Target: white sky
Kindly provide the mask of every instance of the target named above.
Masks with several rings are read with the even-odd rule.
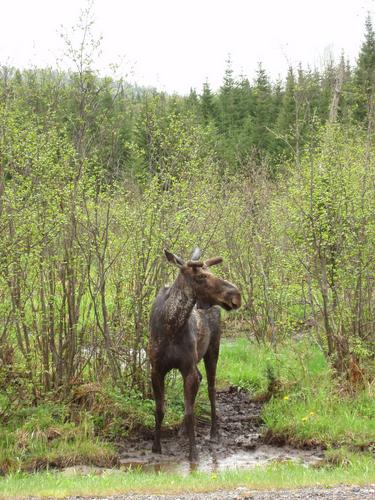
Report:
[[[171,92],[188,93],[191,86],[200,91],[206,78],[215,90],[222,82],[227,57],[230,53],[235,73],[254,77],[257,64],[260,60],[272,78],[284,77],[288,66],[301,63],[320,67],[329,52],[338,57],[342,49],[353,63],[363,39],[365,17],[369,10],[375,20],[375,0],[369,0],[116,0],[95,0],[94,5],[95,33],[103,36],[101,57],[95,63],[102,73],[109,73],[109,64],[121,61],[120,73],[124,75],[132,71],[130,80],[141,85],[150,85]],[[62,24],[66,29],[76,24],[81,8],[86,4],[85,0],[0,0],[0,64],[10,64],[19,67],[55,65],[63,52],[63,41],[60,36]]]

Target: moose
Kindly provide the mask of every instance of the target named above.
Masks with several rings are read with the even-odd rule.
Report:
[[[152,452],[161,453],[160,437],[164,411],[165,376],[172,369],[178,369],[183,377],[184,393],[184,415],[183,428],[189,440],[189,461],[196,461],[198,457],[195,439],[194,420],[194,403],[202,377],[197,366],[200,360],[204,359],[211,410],[211,425],[210,436],[211,440],[218,440],[218,421],[216,411],[215,377],[220,345],[220,310],[219,306],[228,311],[238,309],[241,304],[241,296],[239,290],[231,283],[213,275],[208,268],[223,262],[221,257],[212,258],[205,261],[200,261],[201,251],[197,247],[188,262],[164,249],[167,260],[179,268],[179,274],[172,285],[163,287],[159,292],[152,307],[150,322],[150,335],[149,350],[151,366],[151,379],[155,402],[155,431]]]

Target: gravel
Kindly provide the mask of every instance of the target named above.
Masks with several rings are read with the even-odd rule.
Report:
[[[221,490],[208,493],[191,493],[176,495],[140,495],[134,494],[120,495],[108,497],[101,497],[100,500],[173,500],[244,500],[265,500],[272,499],[289,500],[312,499],[347,500],[356,499],[375,500],[375,485],[369,486],[341,486],[329,488],[313,487],[294,490],[282,490],[256,491],[241,487],[231,491],[227,491]],[[99,500],[99,497],[71,497],[65,500]]]

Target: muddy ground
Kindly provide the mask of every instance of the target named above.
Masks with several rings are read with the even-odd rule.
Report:
[[[163,455],[156,455],[151,452],[153,432],[147,431],[140,432],[121,445],[122,468],[140,467],[146,471],[163,470],[188,474],[190,470],[217,471],[229,468],[247,468],[277,460],[294,460],[313,465],[324,457],[321,449],[301,450],[286,446],[280,447],[265,444],[262,438],[261,429],[262,423],[260,415],[262,403],[251,401],[247,392],[233,388],[218,392],[218,408],[220,415],[221,438],[220,443],[210,443],[209,438],[210,426],[208,422],[198,420],[196,424],[197,442],[200,456],[198,464],[190,464],[187,459],[188,449],[188,441],[175,430],[165,429],[162,436]],[[105,497],[109,500],[256,500],[303,500],[307,499],[342,500],[360,499],[371,500],[375,498],[375,486],[347,486],[344,485],[330,488],[312,487],[290,490],[255,491],[245,487],[241,487],[228,491],[221,490],[207,493],[184,493],[176,495],[135,494],[135,493]],[[66,500],[83,500],[83,497],[72,497]],[[89,500],[99,500],[93,496]]]
[[[323,454],[321,449],[301,450],[286,446],[280,447],[265,444],[261,436],[261,427],[262,423],[260,415],[262,406],[260,402],[252,401],[246,391],[233,387],[217,393],[217,405],[220,422],[220,443],[211,443],[209,437],[211,424],[207,421],[197,420],[196,425],[196,431],[199,460],[197,464],[192,464],[187,460],[188,450],[188,440],[176,430],[165,429],[162,433],[162,456],[151,452],[153,435],[152,431],[143,431],[135,435],[120,446],[121,456],[121,464],[123,468],[140,467],[145,470],[160,470],[183,473],[188,473],[192,470],[198,470],[214,472],[226,469],[241,468],[247,468],[265,464],[273,460],[296,460],[308,464],[313,464],[322,459]]]

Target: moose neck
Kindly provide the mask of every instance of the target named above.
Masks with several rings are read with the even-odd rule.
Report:
[[[190,285],[185,281],[187,280],[180,273],[170,289],[168,299],[166,300],[165,307],[166,319],[172,330],[176,333],[183,327],[188,320],[192,310],[196,302],[196,299],[194,291]]]

